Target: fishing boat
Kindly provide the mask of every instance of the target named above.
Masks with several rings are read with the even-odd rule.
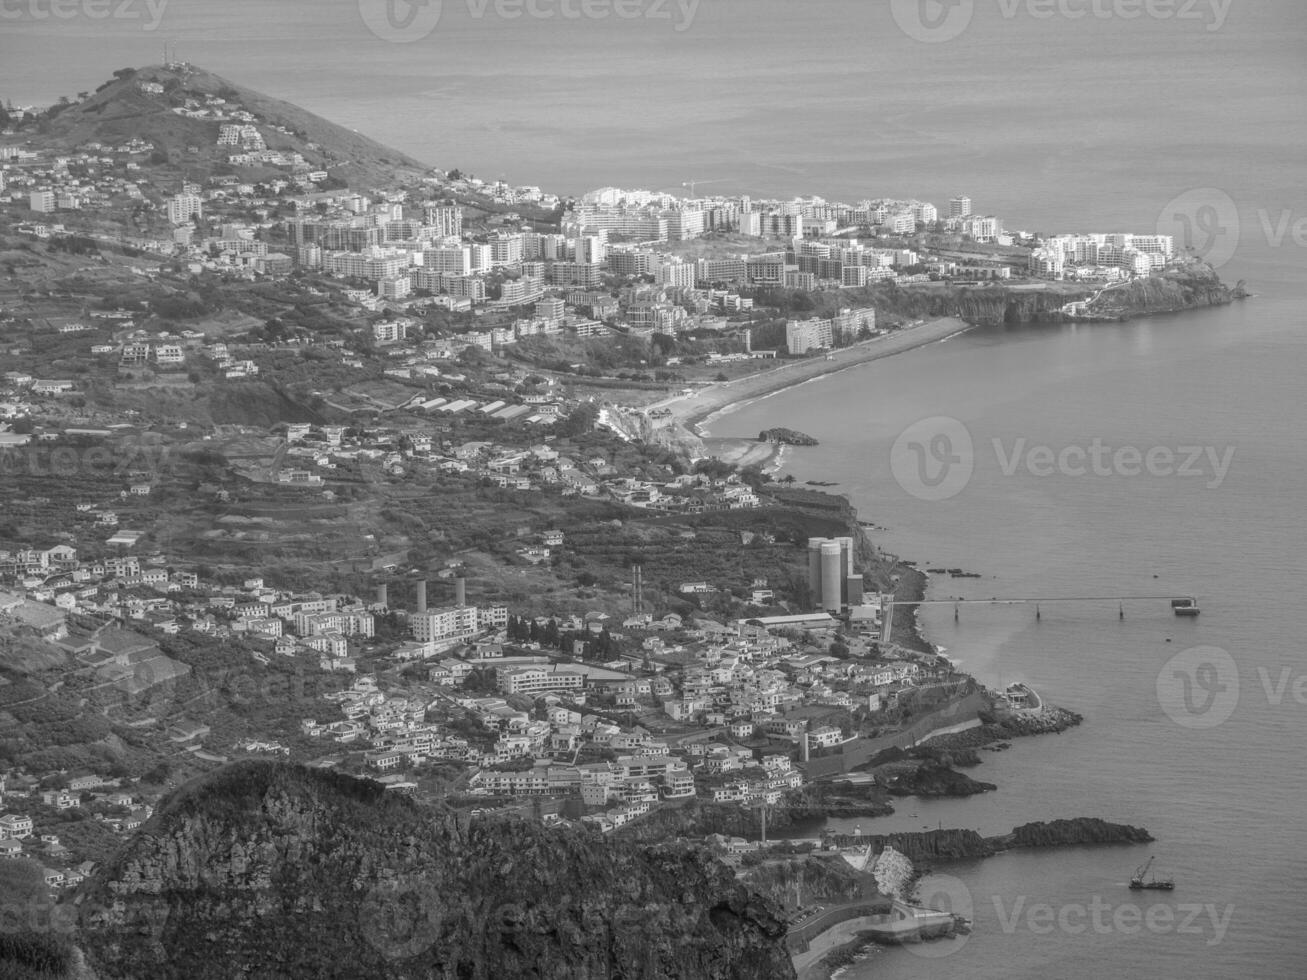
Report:
[[[1130,890],[1174,890],[1174,879],[1159,879],[1155,874],[1151,878],[1147,876],[1155,858],[1151,856],[1145,864],[1137,869],[1129,884]]]

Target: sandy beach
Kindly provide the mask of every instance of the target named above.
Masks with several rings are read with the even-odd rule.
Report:
[[[971,325],[957,318],[944,318],[923,322],[834,352],[830,359],[819,355],[744,378],[710,385],[689,395],[676,396],[649,408],[662,407],[670,410],[678,421],[690,427],[700,427],[722,410],[826,375],[943,340],[970,329]]]

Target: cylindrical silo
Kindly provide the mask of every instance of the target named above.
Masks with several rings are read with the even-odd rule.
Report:
[[[808,581],[812,603],[819,606],[821,599],[821,546],[827,539],[819,537],[808,538]]]
[[[843,560],[842,547],[838,541],[827,541],[821,545],[821,592],[822,608],[828,611],[838,612],[841,608],[843,572]]]

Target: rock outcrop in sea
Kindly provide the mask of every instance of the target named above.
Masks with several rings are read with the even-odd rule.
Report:
[[[840,846],[871,846],[875,852],[890,846],[916,865],[935,865],[952,861],[989,857],[1002,851],[1016,848],[1084,845],[1148,843],[1154,839],[1145,829],[1128,825],[1112,823],[1098,818],[1077,818],[1025,824],[1004,835],[986,837],[971,829],[943,829],[882,835],[837,835],[830,840]]]

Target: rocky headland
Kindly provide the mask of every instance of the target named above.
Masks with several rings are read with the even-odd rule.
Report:
[[[516,820],[468,820],[388,792],[374,782],[279,763],[236,763],[184,787],[165,800],[149,823],[77,894],[79,927],[76,940],[98,980],[151,980],[155,978],[375,978],[379,980],[535,978],[744,978],[793,976],[783,942],[785,926],[773,904],[737,881],[730,870],[703,848],[686,845],[643,846]]]

